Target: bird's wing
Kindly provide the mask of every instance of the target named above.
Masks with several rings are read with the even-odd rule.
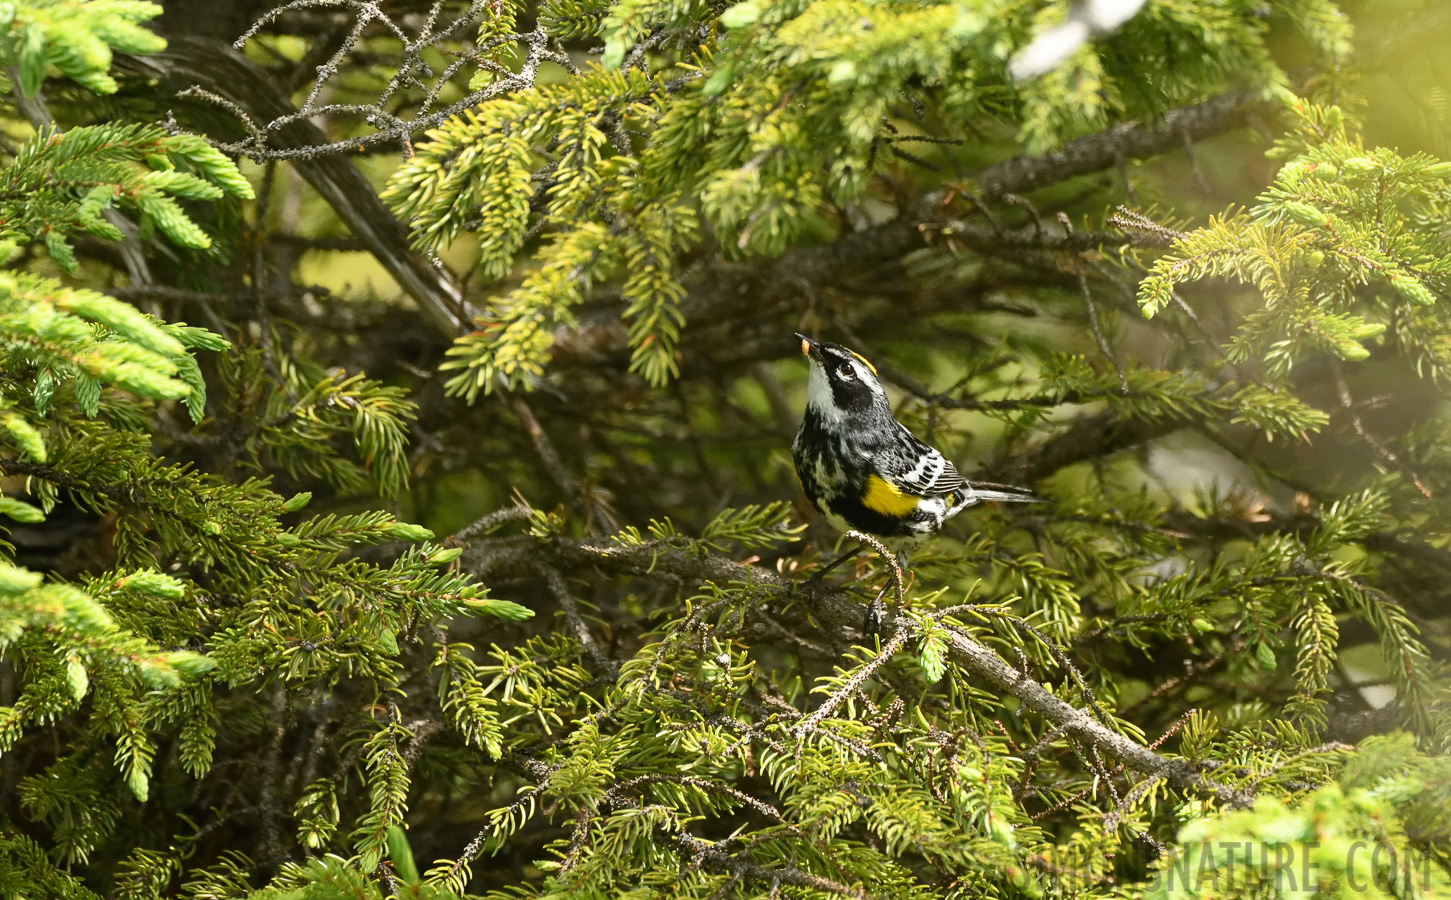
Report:
[[[921,496],[949,493],[963,486],[965,482],[952,463],[945,458],[938,450],[923,443],[904,428],[900,434],[903,439],[900,454],[894,454],[894,470],[882,474],[902,491]]]
[[[961,490],[965,491],[964,506],[983,501],[1023,502],[1039,502],[1043,499],[1026,488],[985,482],[971,482],[963,478],[952,463],[936,449],[924,443],[903,426],[898,435],[900,442],[896,452],[890,455],[895,463],[879,474],[902,492],[919,496],[943,495]]]

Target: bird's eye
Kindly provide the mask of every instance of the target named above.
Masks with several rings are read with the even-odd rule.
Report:
[[[837,373],[840,378],[847,381],[852,380],[855,376],[853,369],[849,363],[844,363],[838,368]]]

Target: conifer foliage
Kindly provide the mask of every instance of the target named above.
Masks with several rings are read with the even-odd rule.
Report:
[[[1014,80],[1012,60],[1035,36],[1084,11],[1070,2],[414,0],[264,4],[231,49],[172,9],[133,0],[0,1],[0,58],[9,74],[0,179],[0,570],[0,896],[283,900],[622,897],[1451,896],[1450,428],[1443,397],[1451,372],[1450,167],[1434,117],[1389,147],[1374,85],[1449,26],[1438,6],[1156,0],[1034,79]],[[805,386],[792,331],[838,340],[874,359],[905,422],[971,472],[1036,489],[1045,503],[970,509],[918,553],[903,583],[872,549],[820,580],[836,539],[797,502],[788,449]],[[896,598],[875,634],[862,626],[881,586]],[[1435,110],[1438,86],[1411,98]]]

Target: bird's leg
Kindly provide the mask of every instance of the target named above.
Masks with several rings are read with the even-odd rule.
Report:
[[[895,556],[886,558],[893,571],[896,599],[895,611],[900,611],[904,603],[905,586],[904,581],[904,572],[908,571],[908,554],[904,551],[899,551]]]
[[[897,557],[893,555],[883,543],[875,537],[854,530],[846,533],[845,537],[854,538],[875,548],[892,570],[893,580],[883,588],[868,606],[863,625],[863,635],[868,636],[879,632],[881,622],[881,599],[885,594],[889,586],[895,586],[897,601],[896,608],[900,609],[904,595],[904,587],[902,570]],[[904,554],[897,555],[905,559]]]
[[[900,612],[904,601],[904,577],[903,572],[907,567],[907,557],[905,552],[899,552],[896,556],[886,555],[884,557],[892,571],[893,580],[884,585],[869,605],[864,619],[863,636],[869,636],[880,633],[882,614],[881,600],[889,589],[895,587],[896,599],[893,609],[894,613]]]
[[[843,563],[859,554],[863,547],[859,545],[840,556],[823,568],[819,570],[810,577],[809,581],[815,582],[821,580],[828,574]]]
[[[890,585],[884,585],[868,606],[864,618],[862,629],[863,638],[869,638],[880,633],[882,623],[881,619],[882,609],[881,600]]]

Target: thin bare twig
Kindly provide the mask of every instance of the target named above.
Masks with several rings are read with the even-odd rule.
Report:
[[[1347,411],[1353,430],[1381,461],[1393,469],[1412,485],[1427,499],[1432,498],[1432,493],[1422,482],[1416,472],[1366,428],[1360,416],[1346,378],[1343,366],[1338,360],[1334,360],[1332,366],[1339,399],[1343,408]]]
[[[570,629],[583,648],[589,661],[589,666],[597,677],[614,681],[618,674],[619,665],[600,648],[584,619],[563,575],[555,568],[541,564],[536,567],[560,605]]]
[[[1090,327],[1101,354],[1113,364],[1118,377],[1121,393],[1126,396],[1131,392],[1125,368],[1113,350],[1103,331],[1086,274],[1080,270],[1078,274],[1080,289],[1087,311]]]

